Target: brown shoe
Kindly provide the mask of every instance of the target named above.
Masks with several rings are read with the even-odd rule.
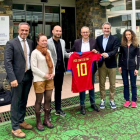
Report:
[[[20,138],[25,138],[26,135],[25,134],[21,129],[16,129],[18,130],[13,131],[15,130],[12,130],[12,134],[17,137]]]
[[[33,128],[32,125],[29,124],[24,121],[24,122],[19,124],[20,128],[28,130],[31,130]]]

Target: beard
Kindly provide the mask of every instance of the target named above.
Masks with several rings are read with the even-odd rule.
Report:
[[[62,35],[54,35],[55,38],[59,39],[61,36]]]

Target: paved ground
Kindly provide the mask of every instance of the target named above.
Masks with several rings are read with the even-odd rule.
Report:
[[[41,132],[38,131],[35,126],[35,118],[33,115],[31,118],[27,118],[27,122],[28,122],[33,125],[34,128],[31,131],[23,130],[26,134],[26,136],[25,140],[139,140],[140,138],[140,102],[138,97],[138,106],[137,108],[125,108],[122,106],[124,102],[123,95],[123,87],[117,87],[116,92],[116,99],[117,109],[114,110],[110,109],[109,101],[108,96],[109,92],[108,90],[106,91],[107,95],[106,102],[106,108],[97,113],[90,108],[90,105],[88,101],[86,103],[86,115],[81,115],[79,110],[79,106],[74,106],[69,108],[65,108],[65,111],[68,115],[64,118],[56,116],[52,112],[52,123],[56,126],[52,129],[45,128],[45,131]],[[18,138],[13,137],[11,133],[11,127],[10,122],[6,123],[1,123],[0,126],[0,140],[15,140]],[[96,92],[96,102],[98,106],[100,102],[99,92]],[[138,86],[138,96],[139,98],[140,96],[140,86]],[[85,97],[88,98],[88,95]]]
[[[71,73],[67,73],[64,77],[64,80],[62,90],[62,99],[70,98],[71,97],[77,96],[80,94],[78,93],[72,93],[71,90],[71,84],[72,78]],[[32,106],[36,103],[35,102],[36,99],[33,86],[32,85],[29,95],[27,105],[27,107]],[[5,112],[10,110],[10,105],[5,105],[7,106],[1,106],[0,109],[0,113]],[[122,86],[123,84],[122,85],[122,80],[116,80],[116,87]],[[95,90],[96,92],[99,91],[99,83],[97,83],[99,82],[95,83],[94,88],[95,86]],[[109,83],[107,78],[105,85],[106,89],[109,89]],[[52,101],[54,101],[54,93],[53,91],[52,97]]]

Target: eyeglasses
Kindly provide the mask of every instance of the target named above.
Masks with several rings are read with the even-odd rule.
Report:
[[[88,34],[90,32],[80,32],[83,34]]]

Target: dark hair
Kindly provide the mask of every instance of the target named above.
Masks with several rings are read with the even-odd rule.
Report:
[[[130,32],[131,32],[132,38],[131,37],[132,44],[133,46],[138,47],[138,43],[136,35],[137,34],[133,33],[135,32],[130,29],[126,29],[123,33],[123,34],[121,42],[122,47],[123,46],[127,46],[127,40],[126,35],[125,35],[127,31]]]
[[[39,33],[36,38],[36,42],[39,41],[40,37],[43,36],[47,36],[43,33]]]

